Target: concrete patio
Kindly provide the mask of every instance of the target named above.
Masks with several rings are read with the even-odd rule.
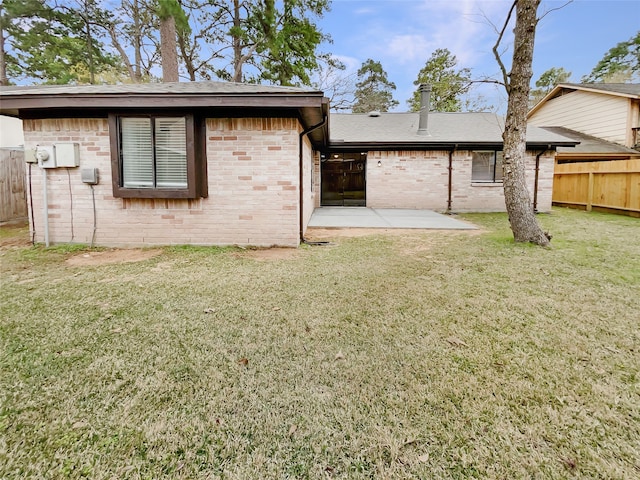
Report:
[[[469,223],[458,220],[450,216],[441,214],[428,210],[396,209],[383,209],[359,207],[321,207],[314,210],[308,226],[320,228],[390,228],[423,229],[447,229],[462,230],[477,229],[477,227]]]

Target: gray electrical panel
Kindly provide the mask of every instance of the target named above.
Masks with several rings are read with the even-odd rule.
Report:
[[[56,167],[79,167],[79,143],[57,143],[53,145],[55,146]]]
[[[97,168],[86,168],[81,170],[81,179],[83,183],[91,185],[96,185],[99,181],[99,173]]]

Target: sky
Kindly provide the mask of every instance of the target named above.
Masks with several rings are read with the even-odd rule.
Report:
[[[457,57],[459,68],[470,68],[473,79],[488,77],[499,79],[501,74],[492,52],[497,36],[496,28],[501,28],[512,2],[511,0],[333,0],[331,9],[319,23],[321,30],[331,36],[333,43],[322,45],[322,51],[331,53],[346,64],[349,72],[355,72],[367,58],[379,61],[397,87],[393,97],[401,103],[394,111],[408,110],[407,102],[415,88],[412,82],[436,48],[447,48]],[[539,23],[536,34],[533,68],[533,83],[547,70],[553,67],[561,67],[573,73],[569,81],[578,83],[583,75],[587,75],[608,50],[621,41],[627,41],[640,30],[640,0],[572,0],[543,0],[538,12],[540,16],[548,12]],[[506,95],[502,86],[484,84],[475,90],[496,110],[503,113],[506,109]],[[503,61],[509,66],[512,52],[507,52]]]

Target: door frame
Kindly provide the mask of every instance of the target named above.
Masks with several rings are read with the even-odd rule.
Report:
[[[359,206],[366,207],[367,154],[367,152],[337,151],[332,151],[322,158],[320,164],[320,206]],[[334,191],[329,192],[327,189],[328,179],[325,175],[325,167],[328,163],[339,164],[343,167],[338,169],[342,175],[338,188]],[[326,198],[327,194],[335,195],[335,198]]]

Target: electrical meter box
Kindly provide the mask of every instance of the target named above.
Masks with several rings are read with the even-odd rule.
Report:
[[[44,146],[38,145],[35,150],[35,154],[38,164],[42,168],[56,168],[56,163],[55,150],[53,146]]]
[[[56,163],[57,167],[78,167],[80,163],[79,160],[79,143],[57,143],[54,145],[55,151]]]

